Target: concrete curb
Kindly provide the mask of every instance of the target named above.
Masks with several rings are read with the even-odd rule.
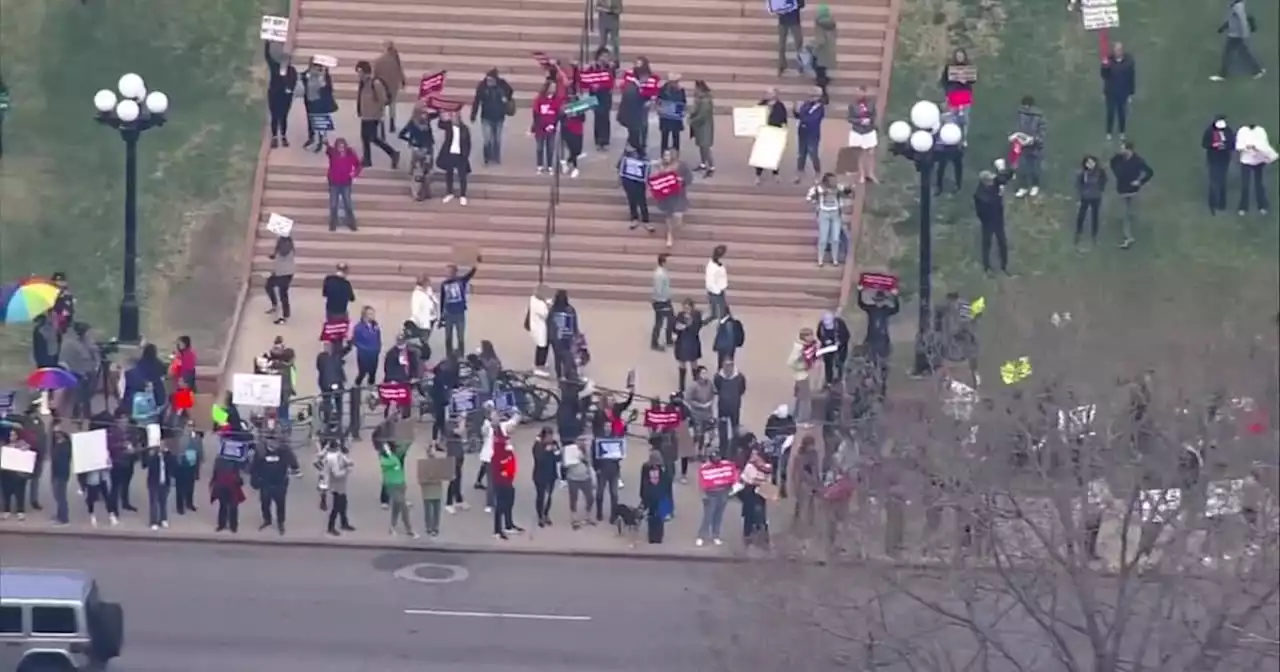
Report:
[[[0,529],[0,537],[26,537],[90,539],[94,538],[130,541],[191,543],[264,547],[404,551],[466,555],[494,554],[577,558],[693,562],[716,564],[747,562],[748,558],[738,555],[715,555],[681,551],[647,552],[639,550],[600,550],[564,549],[511,546],[487,546],[449,542],[375,541],[368,540],[346,541],[341,538],[333,540],[294,538],[257,538],[245,536],[167,531],[163,533],[128,530],[78,530],[62,528],[33,528],[29,529]]]

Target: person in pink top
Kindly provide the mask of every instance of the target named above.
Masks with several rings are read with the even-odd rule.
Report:
[[[332,145],[326,144],[326,152],[328,159],[327,175],[329,191],[329,231],[336,231],[338,224],[338,209],[340,200],[345,212],[348,228],[353,231],[357,229],[351,193],[353,181],[361,173],[361,161],[359,156],[353,152],[345,139],[337,138]]]

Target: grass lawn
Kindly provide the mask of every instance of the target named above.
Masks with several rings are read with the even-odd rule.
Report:
[[[1218,66],[1223,39],[1215,32],[1225,10],[1226,0],[1173,5],[1159,0],[1127,0],[1121,3],[1121,27],[1111,32],[1136,59],[1138,92],[1131,105],[1129,134],[1157,174],[1145,193],[1135,249],[1119,251],[1119,200],[1110,192],[1103,202],[1099,247],[1081,255],[1072,246],[1075,213],[1074,174],[1083,155],[1094,154],[1105,164],[1118,147],[1105,139],[1097,35],[1083,31],[1078,14],[1066,12],[1063,0],[915,0],[904,3],[887,120],[904,118],[916,99],[942,100],[938,80],[943,63],[954,48],[965,47],[979,68],[963,192],[935,199],[934,297],[954,289],[966,297],[985,296],[990,310],[982,323],[983,371],[992,376],[1000,361],[1039,349],[1029,342],[1043,333],[1052,311],[1068,311],[1094,328],[1090,348],[1110,349],[1126,367],[1154,364],[1150,339],[1194,341],[1189,330],[1218,330],[1225,324],[1255,333],[1277,311],[1279,242],[1274,201],[1278,195],[1276,166],[1269,169],[1270,215],[1209,217],[1205,203],[1206,178],[1199,138],[1214,113],[1223,112],[1236,124],[1252,120],[1280,137],[1280,65],[1277,61],[1277,13],[1275,3],[1250,2],[1260,30],[1250,46],[1269,73],[1259,81],[1241,75],[1222,84],[1208,81]],[[987,279],[982,273],[971,196],[977,172],[1005,153],[1018,102],[1023,95],[1034,95],[1049,121],[1043,188],[1037,201],[1017,201],[1007,194],[1006,217],[1015,279]],[[917,178],[907,161],[885,156],[884,185],[872,189],[859,255],[863,265],[887,265],[900,273],[908,296],[916,291],[918,242]],[[1238,198],[1237,171],[1232,168],[1229,206]],[[914,310],[904,310],[904,318],[914,323]]]
[[[200,2],[152,0],[0,0],[0,70],[12,93],[12,108],[4,125],[5,154],[0,163],[0,282],[62,269],[69,273],[84,317],[108,336],[114,334],[122,281],[124,148],[119,136],[93,121],[92,95],[101,88],[114,89],[120,74],[137,71],[151,89],[164,91],[170,97],[170,123],[143,136],[139,146],[140,281],[144,308],[144,334],[163,343],[179,333],[190,333],[205,362],[216,359],[234,303],[252,178],[260,139],[265,78],[257,35],[261,14],[287,12],[287,0],[223,0]],[[0,327],[0,382],[29,367],[29,330],[25,327]]]

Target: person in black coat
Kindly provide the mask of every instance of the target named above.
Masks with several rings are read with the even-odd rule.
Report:
[[[717,324],[713,342],[713,349],[717,355],[717,368],[723,365],[725,361],[734,359],[735,352],[745,344],[745,336],[742,323],[727,311],[721,318]]]
[[[827,311],[820,321],[815,333],[821,349],[835,347],[835,351],[822,355],[824,364],[826,385],[831,385],[841,380],[849,354],[849,346],[851,335],[847,324],[843,318]]]
[[[892,348],[889,330],[889,320],[899,312],[900,304],[896,289],[889,292],[877,289],[873,294],[870,301],[866,300],[864,287],[860,283],[857,287],[857,303],[867,316],[867,323],[863,346],[870,361],[879,377],[882,387],[887,379],[888,362],[891,356]]]
[[[1125,53],[1122,42],[1112,43],[1111,53],[1103,60],[1100,71],[1106,108],[1106,133],[1109,140],[1112,136],[1113,127],[1123,138],[1126,132],[1128,103],[1136,91],[1136,67],[1132,57]]]
[[[289,146],[287,136],[288,118],[298,80],[298,72],[292,64],[290,53],[284,52],[278,60],[272,54],[272,42],[264,40],[264,56],[268,69],[269,78],[267,99],[269,111],[272,138],[270,147]]]
[[[668,148],[680,151],[680,136],[684,129],[684,121],[687,98],[685,91],[680,85],[680,75],[672,73],[659,92],[657,98],[657,105],[659,121],[661,151],[666,152]]]
[[[1208,172],[1208,205],[1211,214],[1227,210],[1227,179],[1235,145],[1235,132],[1228,123],[1224,115],[1219,114],[1203,132],[1201,144],[1204,150]]]
[[[700,334],[702,327],[711,322],[714,318],[703,319],[701,312],[697,310],[692,299],[686,299],[682,304],[682,309],[675,317],[672,328],[675,335],[673,353],[679,368],[679,390],[684,391],[689,370],[695,366],[702,356],[702,348]]]
[[[469,127],[462,123],[455,113],[443,112],[441,116],[440,127],[443,132],[436,164],[445,174],[447,192],[442,200],[446,204],[455,198],[454,183],[455,175],[459,181],[459,190],[457,194],[461,205],[467,205],[467,181],[471,168],[469,157],[471,150],[471,136]]]
[[[549,514],[551,509],[552,497],[558,477],[561,451],[553,431],[550,427],[543,427],[537,440],[532,449],[533,464],[532,475],[535,488],[535,506],[539,527],[546,527],[552,524]]]
[[[645,510],[647,526],[647,539],[650,544],[662,543],[665,531],[664,504],[671,499],[672,481],[671,472],[664,462],[661,453],[657,450],[651,450],[648,461],[642,468],[640,475],[640,501]]]
[[[1003,160],[997,160],[998,172],[982,171],[979,175],[979,183],[973,195],[975,213],[981,225],[981,253],[984,270],[987,274],[992,274],[993,270],[990,261],[990,248],[993,237],[998,247],[1001,271],[1008,275],[1008,246],[1004,222],[1003,187],[1013,178],[1013,173],[1004,169]]]
[[[299,76],[298,83],[303,89],[303,98],[305,110],[307,115],[308,139],[303,148],[312,147],[318,154],[323,148],[323,132],[317,132],[314,126],[313,116],[331,115],[339,110],[334,96],[332,79],[328,69],[313,60]]]
[[[767,116],[766,125],[772,127],[783,128],[787,127],[788,115],[786,106],[779,100],[776,88],[769,88],[764,99],[757,104],[768,107],[769,111]],[[755,184],[759,186],[764,170],[758,166],[755,170]],[[779,171],[775,169],[771,172],[776,179]]]
[[[153,446],[142,458],[142,466],[146,473],[146,485],[148,494],[149,514],[151,528],[168,527],[168,501],[173,482],[180,465],[176,456],[169,450],[167,445]]]

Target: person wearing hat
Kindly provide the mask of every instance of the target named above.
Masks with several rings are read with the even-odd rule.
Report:
[[[267,97],[271,134],[271,147],[289,146],[287,136],[288,118],[298,80],[298,73],[292,64],[291,54],[285,50],[278,59],[272,55],[272,42],[263,40],[264,58],[267,64],[269,77]]]
[[[1210,214],[1226,210],[1227,180],[1232,157],[1236,143],[1234,130],[1228,123],[1225,115],[1218,114],[1203,132],[1201,145],[1204,150],[1208,175],[1208,193],[1207,197]]]
[[[661,151],[666,152],[668,148],[680,151],[680,136],[684,129],[684,121],[687,102],[687,96],[680,83],[681,77],[680,73],[670,73],[668,80],[662,87],[657,96],[657,109],[659,118],[660,144]]]

